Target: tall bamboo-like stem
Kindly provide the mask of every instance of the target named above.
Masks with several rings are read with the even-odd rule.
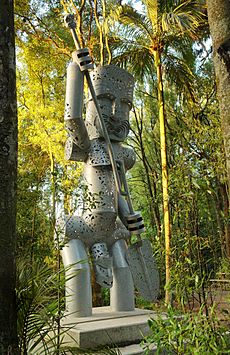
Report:
[[[148,16],[151,21],[153,32],[155,34],[155,38],[152,38],[152,46],[150,50],[154,58],[155,67],[157,75],[158,108],[159,119],[160,127],[160,141],[161,155],[162,183],[163,205],[164,226],[165,244],[165,270],[166,274],[165,291],[165,303],[169,304],[171,299],[170,294],[170,262],[171,252],[170,248],[171,232],[169,206],[168,180],[167,161],[166,131],[165,126],[165,120],[166,122],[165,113],[164,93],[163,88],[162,69],[161,60],[161,52],[163,49],[163,45],[160,40],[161,26],[159,22],[159,0],[144,0],[147,8]]]
[[[161,55],[159,49],[158,49],[153,51],[153,52],[157,74],[158,101],[159,118],[160,128],[160,142],[161,154],[162,176],[162,181],[163,203],[164,226],[165,244],[165,265],[166,273],[165,296],[165,303],[168,304],[170,303],[170,251],[171,229],[170,223],[169,204],[168,182],[167,159],[166,132],[165,125],[165,109],[163,89],[162,71],[161,62]]]
[[[57,354],[61,353],[60,352],[60,346],[61,338],[60,340],[61,330],[61,326],[60,322],[61,318],[61,281],[60,276],[61,262],[60,247],[60,243],[58,231],[57,231],[56,235],[57,251],[57,263],[56,265],[58,273],[58,288],[57,293],[58,311],[58,315],[56,320],[57,322]],[[49,140],[49,146],[50,164],[51,178],[52,200],[51,220],[52,224],[52,234],[53,236],[55,232],[56,218],[56,187],[55,166],[55,161],[53,153],[52,148],[51,142]]]
[[[34,258],[34,254],[35,236],[35,228],[37,213],[37,196],[39,189],[39,179],[36,184],[36,196],[34,202],[33,210],[33,214],[31,230],[31,249],[30,253],[31,257],[31,265],[33,262]]]
[[[156,225],[157,231],[157,235],[160,240],[161,237],[161,229],[160,216],[158,207],[155,202],[156,194],[156,188],[154,179],[150,180],[150,174],[151,166],[149,165],[145,150],[143,139],[143,118],[141,113],[140,121],[138,121],[138,118],[136,110],[134,108],[134,115],[136,123],[137,131],[138,132],[134,134],[138,137],[138,141],[140,146],[141,156],[141,158],[145,171],[147,182],[148,190],[151,200],[150,208],[151,220],[154,226],[154,222]]]
[[[51,144],[49,141],[49,148],[50,162],[51,180],[52,198],[52,209],[51,216],[53,228],[54,228],[55,224],[56,214],[56,192],[55,175],[55,165],[54,158],[52,150]]]
[[[103,24],[104,36],[106,51],[107,49],[108,59],[107,64],[111,64],[112,59],[112,55],[109,44],[108,31],[108,19],[106,19],[106,1],[104,0],[102,0],[102,6],[103,20]]]

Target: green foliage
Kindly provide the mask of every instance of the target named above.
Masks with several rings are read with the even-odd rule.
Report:
[[[168,159],[170,203],[172,230],[172,258],[171,269],[172,273],[171,284],[175,298],[183,306],[189,304],[192,308],[194,297],[198,297],[200,303],[205,302],[206,296],[204,289],[207,285],[209,278],[213,277],[219,266],[221,256],[223,252],[223,240],[225,233],[224,226],[228,217],[224,209],[225,193],[225,164],[221,131],[215,92],[213,84],[213,69],[209,57],[204,57],[205,52],[194,50],[194,54],[201,56],[197,58],[197,67],[194,73],[193,89],[195,102],[190,101],[184,93],[178,94],[176,88],[169,82],[165,80],[165,90],[167,121]],[[144,217],[147,237],[152,241],[153,248],[161,273],[161,283],[164,284],[164,244],[162,235],[161,180],[159,156],[160,156],[159,143],[158,123],[156,117],[156,99],[154,83],[146,85],[145,82],[137,86],[135,115],[131,119],[132,129],[130,144],[135,147],[138,157],[137,163],[132,170],[130,181],[132,195],[137,208],[141,210]]]
[[[227,328],[221,326],[213,311],[208,319],[204,314],[202,306],[199,312],[195,314],[189,313],[179,316],[170,306],[165,316],[162,316],[157,319],[149,319],[149,326],[152,333],[142,341],[142,346],[146,349],[145,353],[150,354],[151,343],[157,345],[157,354],[159,354],[165,350],[169,354],[192,354],[204,354],[208,355],[217,354],[229,354],[230,352],[229,348],[230,344],[229,334],[227,332]]]
[[[16,26],[18,35],[17,40],[18,47],[17,52],[18,65],[17,72],[19,146],[18,157],[18,212],[17,219],[18,241],[18,254],[26,249],[29,255],[38,260],[51,259],[53,246],[53,231],[57,212],[56,208],[68,201],[70,206],[70,196],[76,195],[82,167],[75,164],[69,164],[68,169],[64,156],[64,144],[66,137],[63,120],[65,87],[64,80],[66,69],[67,54],[63,49],[63,43],[60,36],[67,34],[59,25],[59,17],[55,17],[55,11],[60,12],[60,4],[54,2],[47,4],[34,1],[29,3],[25,2],[16,4]],[[43,11],[42,6],[48,11]]]
[[[63,309],[64,296],[60,296],[61,291],[63,295],[64,279],[64,275],[63,270],[56,271],[42,262],[42,264],[37,262],[31,265],[31,262],[19,260],[17,264],[17,282],[16,286],[17,296],[18,331],[20,353],[22,354],[33,353],[34,348],[41,353],[47,354],[51,353],[50,349],[57,347],[58,341],[60,337],[60,331],[59,327],[61,312]]]
[[[230,260],[226,258],[222,258],[220,265],[218,269],[217,274],[219,273],[219,274],[223,273],[225,278],[229,280],[230,278]]]
[[[77,346],[67,344],[64,336],[69,329],[65,325],[65,328],[61,327],[61,321],[64,316],[64,300],[65,302],[64,292],[65,276],[64,269],[57,270],[44,263],[32,263],[26,260],[18,260],[17,267],[17,277],[16,292],[17,304],[18,326],[18,333],[20,354],[26,355],[27,354],[57,354],[61,355],[70,354],[109,354],[119,354],[116,349],[104,347],[97,349],[81,350]],[[73,338],[73,345],[75,341]]]
[[[102,306],[109,306],[110,304],[110,290],[107,288],[102,288],[102,302],[103,302]]]
[[[18,59],[23,69],[18,68],[18,87],[19,117],[19,136],[23,134],[23,138],[20,142],[31,146],[44,153],[49,157],[51,153],[55,156],[56,160],[63,163],[63,147],[66,134],[63,129],[63,119],[62,121],[64,102],[64,90],[63,83],[60,79],[64,71],[63,60],[55,61],[55,67],[53,61],[53,57],[55,54],[55,50],[45,43],[40,43],[35,37],[20,45],[20,50],[18,54]]]
[[[128,143],[133,146],[137,154],[137,163],[128,175],[132,197],[136,209],[142,212],[146,228],[145,237],[151,240],[154,254],[159,267],[161,279],[161,292],[159,298],[163,298],[165,277],[164,264],[165,253],[164,244],[159,127],[157,115],[157,89],[152,50],[154,45],[162,45],[162,62],[167,132],[170,205],[172,233],[171,289],[179,307],[192,309],[194,299],[202,303],[206,302],[206,288],[209,278],[219,271],[227,273],[229,265],[226,261],[219,267],[224,250],[225,227],[229,217],[225,209],[226,191],[225,164],[212,62],[203,42],[201,47],[193,44],[205,24],[196,1],[158,1],[158,20],[161,32],[155,32],[154,21],[154,2],[143,1],[146,5],[141,13],[129,6],[119,7],[117,2],[106,1],[106,22],[101,12],[102,2],[98,1],[97,15],[100,23],[106,25],[104,36],[109,42],[113,60],[134,73],[137,82],[133,110],[131,117],[131,131]],[[19,127],[18,188],[18,259],[26,254],[29,259],[38,262],[38,268],[29,274],[28,269],[20,278],[25,281],[23,286],[18,288],[19,306],[20,338],[25,349],[33,337],[42,337],[41,329],[56,329],[57,310],[53,305],[58,289],[51,291],[51,306],[45,292],[43,301],[39,289],[49,281],[52,285],[51,268],[41,267],[40,262],[55,266],[57,253],[53,251],[53,231],[57,210],[63,209],[63,204],[67,201],[66,211],[70,213],[78,208],[83,192],[81,177],[82,165],[74,163],[68,164],[64,161],[64,143],[66,138],[63,122],[65,74],[73,45],[70,33],[62,26],[63,6],[77,14],[81,2],[63,1],[30,1],[16,1],[16,15],[18,67],[18,105]],[[97,63],[100,56],[99,35],[95,20],[91,15],[94,9],[93,2],[82,2],[81,27],[77,29],[83,34]],[[196,317],[188,314],[180,324],[186,335],[190,324],[204,324],[211,344],[218,340],[212,339],[209,326],[200,314]],[[173,315],[171,325],[166,325],[172,335],[179,331]],[[137,296],[136,305],[146,308],[154,307]],[[111,24],[112,15],[119,16],[124,25]],[[88,196],[89,203],[92,207],[97,205],[98,196]],[[103,293],[104,305],[109,303],[109,295],[106,289]],[[159,340],[163,333],[163,324],[159,323]],[[191,333],[202,338],[204,333],[197,333],[192,329]],[[162,341],[166,343],[167,331]],[[36,330],[32,327],[33,320]]]

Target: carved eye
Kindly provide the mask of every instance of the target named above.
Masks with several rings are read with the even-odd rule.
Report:
[[[132,102],[126,99],[122,99],[121,101],[123,105],[123,107],[128,106],[129,110],[133,109],[132,108]]]
[[[100,100],[111,102],[114,100],[114,96],[111,94],[108,93],[104,93],[99,95],[96,97]]]

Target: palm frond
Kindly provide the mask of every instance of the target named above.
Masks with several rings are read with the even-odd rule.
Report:
[[[43,263],[35,263],[32,265],[26,261],[18,261],[17,284],[16,292],[17,298],[18,330],[20,348],[22,353],[25,353],[30,347],[34,347],[38,342],[43,348],[45,353],[49,354],[46,348],[48,343],[44,340],[47,335],[52,329],[57,328],[56,318],[60,316],[61,306],[64,310],[64,294],[63,290],[64,286],[64,271],[63,269],[56,272],[50,267]]]
[[[195,40],[198,39],[198,29],[205,23],[207,23],[207,19],[205,15],[199,2],[191,0],[186,1],[181,1],[179,5],[172,7],[170,11],[162,13],[161,23],[163,31],[169,33],[173,33],[174,35],[181,36],[187,35],[188,36]]]
[[[138,27],[124,26],[119,34],[118,41],[119,39],[119,44],[123,45],[124,46],[125,44],[129,48],[132,43],[132,46],[143,47],[144,47],[148,48],[151,44],[151,39],[150,37],[146,37],[146,34]]]
[[[167,78],[167,80],[171,85],[176,87],[178,92],[182,92],[187,91],[189,94],[192,100],[195,101],[194,86],[193,84],[194,80],[194,75],[187,63],[181,58],[172,53],[167,53],[167,57],[163,63],[164,71]]]
[[[163,55],[164,58],[167,57],[168,52],[169,54],[174,53],[176,56],[181,58],[185,62],[186,62],[189,67],[193,69],[195,65],[196,56],[195,55],[193,47],[194,43],[191,39],[185,36],[183,37],[175,37],[168,35],[164,37],[164,43],[165,43]],[[172,45],[173,42],[173,47]]]
[[[67,276],[63,267],[57,271],[43,263],[35,263],[32,265],[27,261],[18,261],[17,286],[17,302],[18,324],[19,345],[21,353],[26,354],[58,354],[62,355],[69,354],[118,354],[117,349],[113,349],[104,347],[99,350],[95,349],[83,350],[74,345],[75,340],[73,337],[73,344],[70,344],[65,337],[65,333],[69,331],[71,327],[60,327],[61,316],[63,316],[65,295],[63,291],[65,282],[75,276],[77,271],[73,271]],[[71,270],[74,265],[70,265]]]
[[[159,1],[157,0],[144,0],[144,1],[146,8],[147,14],[151,22],[152,27],[155,31],[156,30],[158,22],[159,3]]]
[[[136,78],[140,78],[144,76],[151,75],[152,77],[152,73],[154,70],[154,61],[153,57],[148,49],[149,48],[140,47],[140,48],[132,46],[128,47],[126,45],[126,49],[124,50],[114,58],[113,59],[113,63],[119,65],[123,67],[133,74]]]
[[[147,35],[147,37],[152,38],[153,35],[151,23],[150,19],[144,15],[140,13],[131,6],[127,5],[121,5],[123,6],[118,6],[110,15],[111,20],[116,21],[118,21],[123,24],[132,28],[139,28],[139,32],[140,30],[146,38]]]

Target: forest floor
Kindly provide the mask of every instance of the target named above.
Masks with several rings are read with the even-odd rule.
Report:
[[[215,315],[222,324],[230,328],[230,284],[224,285],[215,284],[210,286],[209,288],[204,290],[205,295],[202,298],[201,294],[194,293],[184,305],[184,312],[199,312],[202,304],[206,303],[209,315],[213,308]],[[163,303],[163,300],[154,303],[153,310],[159,312],[167,312],[167,309]],[[180,303],[174,300],[172,304],[173,308],[180,313],[181,307]],[[145,308],[150,310],[150,304]],[[203,313],[206,311],[204,306]],[[206,299],[206,302],[203,300]]]
[[[225,325],[230,327],[230,288],[229,286],[226,290],[226,287],[215,287],[211,286],[207,293],[207,305],[210,310],[210,307],[214,307],[216,317]],[[200,309],[200,304],[198,300],[198,297],[195,297],[192,302],[193,303],[192,308],[193,312]],[[191,302],[190,305],[191,307]]]
[[[230,326],[230,289],[226,289],[221,287],[214,287],[216,288],[211,288],[211,292],[209,294],[209,301],[211,305],[214,304],[216,310],[216,314],[219,319],[225,323]]]

